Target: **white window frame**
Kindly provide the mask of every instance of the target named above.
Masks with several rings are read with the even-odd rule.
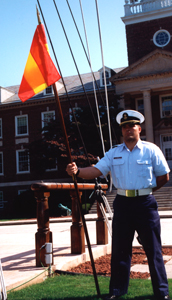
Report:
[[[169,32],[168,31],[164,29],[161,29],[156,32],[155,33],[153,37],[153,41],[156,46],[162,48],[166,46],[168,43],[169,45],[170,39],[171,41],[171,36]],[[168,37],[168,41],[165,42],[167,43],[162,44],[162,45],[157,43],[156,38],[158,34],[160,34],[161,33],[165,33]]]
[[[0,209],[3,209],[4,207],[4,202],[3,195],[3,191],[0,191]]]
[[[19,153],[27,151],[25,150],[16,150],[16,162],[17,174],[21,174],[30,173],[30,167],[29,154],[28,157],[28,170],[20,171],[19,168]]]
[[[0,172],[0,175],[4,175],[4,171],[3,160],[3,152],[0,152],[0,154],[2,157],[2,172]]]
[[[57,163],[57,159],[55,159],[56,167],[51,169],[46,169],[46,172],[57,171],[58,169]]]
[[[100,86],[103,87],[105,86],[104,79],[104,73],[102,70],[100,73]],[[110,76],[111,78],[111,74],[110,70],[105,69],[105,75],[108,74],[108,77],[105,77],[109,80]],[[106,86],[111,86],[111,82],[109,81],[108,84],[106,80]]]
[[[25,189],[23,190],[18,190],[18,195],[21,195],[22,193],[28,191]]]
[[[53,111],[45,111],[41,113],[41,118],[42,128],[45,127],[45,122],[46,122],[44,117],[45,115],[46,114],[53,113],[53,120],[55,120],[55,110],[51,110]]]
[[[44,91],[44,95],[47,96],[55,94],[54,93],[52,85],[50,86],[48,86]],[[51,88],[51,92],[50,90]],[[49,93],[49,91],[50,91],[50,92]]]
[[[169,117],[172,116],[172,109],[170,110],[170,114],[169,115],[167,114],[168,115],[163,114],[162,103],[162,98],[165,97],[169,97],[167,96],[171,97],[171,102],[172,100],[172,94],[167,94],[163,95],[160,95],[160,110],[161,118]]]
[[[2,138],[2,118],[0,118],[0,138]]]
[[[136,110],[140,112],[139,110],[138,103],[139,100],[142,100],[143,102],[143,110],[144,108],[144,102],[143,98],[136,98],[135,101],[136,106]],[[141,112],[143,114],[144,116],[144,111],[143,113]]]
[[[15,116],[15,135],[19,137],[20,136],[25,136],[29,134],[28,125],[28,116],[26,113],[25,115],[21,115]],[[25,117],[26,117],[26,121],[27,131],[26,133],[18,133],[18,119],[22,118]]]

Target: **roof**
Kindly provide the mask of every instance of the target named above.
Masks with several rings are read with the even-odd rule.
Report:
[[[84,91],[89,92],[93,91],[93,82],[92,77],[93,79],[92,73],[86,73],[80,75],[84,86],[84,90],[81,81],[78,75],[63,77],[64,80],[68,94],[77,94],[84,93]],[[16,86],[12,86],[4,87],[6,88],[0,87],[0,88],[13,93],[13,95],[2,101],[1,101],[0,105],[21,102],[21,101],[18,96],[19,85],[14,85]],[[61,78],[58,82],[60,83],[59,86],[58,90],[59,96],[65,96],[66,92],[62,82]],[[98,87],[100,90],[104,90],[104,88],[100,87],[100,73],[98,72],[94,72],[94,74]],[[30,99],[26,101],[29,101],[35,99],[42,99],[46,97],[47,99],[47,94],[45,97],[44,92],[41,92]],[[112,70],[116,73],[117,73],[123,70],[125,68],[123,67],[119,68],[116,68]],[[111,85],[108,89],[109,89],[113,88],[112,87]],[[96,84],[95,87],[97,89]]]

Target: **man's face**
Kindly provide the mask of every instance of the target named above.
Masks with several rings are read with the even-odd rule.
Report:
[[[140,125],[131,123],[127,123],[122,126],[122,133],[124,140],[124,142],[137,142],[139,140],[140,136],[141,129]]]

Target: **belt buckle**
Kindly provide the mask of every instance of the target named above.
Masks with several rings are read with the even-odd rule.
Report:
[[[135,190],[126,190],[126,197],[135,197],[136,196],[136,192],[138,191]]]

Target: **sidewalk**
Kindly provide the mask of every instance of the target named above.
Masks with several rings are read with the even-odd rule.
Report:
[[[44,268],[39,268],[35,267],[35,234],[37,231],[37,226],[36,221],[34,218],[33,220],[0,222],[0,237],[1,241],[0,246],[0,256],[2,264],[6,287],[7,291],[22,284],[40,274],[44,271]],[[71,217],[66,218],[58,218],[50,220],[50,229],[53,234],[53,241],[54,263],[56,270],[66,270],[90,259],[86,245],[86,253],[79,255],[72,255],[70,252],[70,235]],[[105,245],[96,245],[96,231],[95,222],[97,215],[89,215],[91,214],[85,216],[87,226],[94,259],[111,252],[110,235],[109,238],[109,244]],[[172,211],[160,212],[162,233],[162,246],[172,246]],[[168,278],[172,278],[172,257],[168,257],[168,262],[165,264]],[[149,268],[146,266],[136,265],[132,267],[133,271],[139,271],[148,272],[144,268]],[[40,276],[30,282],[30,284],[42,281],[47,274],[45,272]],[[139,245],[135,237],[133,244],[135,246],[139,246]]]

